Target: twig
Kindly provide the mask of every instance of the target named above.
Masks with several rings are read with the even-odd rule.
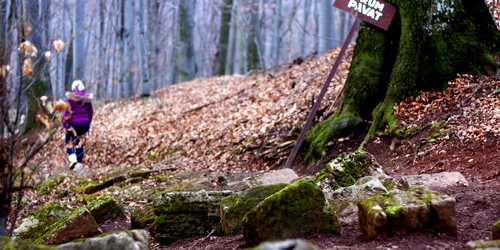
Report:
[[[208,235],[202,238],[197,240],[189,249],[193,249],[193,248],[200,240],[203,241],[207,239],[209,237],[214,233],[215,233],[215,229],[213,229]]]
[[[482,80],[478,86],[476,88],[473,93],[462,102],[462,104],[466,104],[464,103],[466,102],[472,98],[482,86],[484,82],[484,80]]]
[[[498,91],[495,91],[488,95],[488,97],[493,96],[500,93],[500,90],[496,90]]]

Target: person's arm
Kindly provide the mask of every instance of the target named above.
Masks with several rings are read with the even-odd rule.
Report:
[[[93,106],[92,102],[90,102],[89,113],[89,126],[91,123],[93,118],[94,112]]]
[[[68,125],[70,125],[71,117],[71,110],[65,110],[64,115],[62,122],[63,128],[66,129],[68,128]],[[67,100],[66,102],[70,105],[71,108],[71,103]]]

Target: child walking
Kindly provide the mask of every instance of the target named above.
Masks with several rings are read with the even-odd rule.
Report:
[[[73,170],[76,166],[77,170],[82,167],[84,155],[84,146],[85,140],[84,136],[89,132],[93,116],[93,107],[92,102],[93,96],[86,93],[84,83],[79,80],[75,80],[72,84],[72,91],[66,93],[67,101],[70,106],[70,110],[65,111],[63,122],[63,126],[66,133],[65,139],[67,152],[69,156],[69,168]]]

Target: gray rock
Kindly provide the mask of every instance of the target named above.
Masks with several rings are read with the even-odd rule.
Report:
[[[382,238],[389,236],[397,232],[401,232],[405,233],[419,231],[428,228],[435,229],[448,234],[456,235],[457,229],[455,202],[454,198],[431,191],[423,187],[418,187],[404,191],[394,190],[387,194],[377,195],[363,200],[358,203],[358,213],[360,228],[364,236],[369,239]]]
[[[34,243],[39,244],[50,244],[48,245],[65,243],[75,239],[95,236],[101,233],[101,231],[95,220],[90,213],[84,206],[74,211],[64,217],[47,229],[46,233],[42,236],[36,239]]]
[[[275,184],[277,185],[261,186],[257,186],[244,191],[244,192],[238,194],[232,195],[222,200],[220,205],[221,207],[221,225],[225,235],[229,235],[242,229],[242,220],[246,213],[253,209],[256,205],[266,198],[284,188],[287,184]]]
[[[285,184],[291,183],[291,182],[300,177],[293,170],[288,168],[283,168],[285,169],[280,169],[276,171],[252,177],[246,178],[244,180],[247,184],[250,187],[268,185],[272,185],[282,183],[287,183]]]
[[[259,245],[256,249],[259,250],[320,250],[320,249],[309,242],[304,240],[298,239],[291,239],[293,240],[288,240],[276,242],[265,242]]]
[[[358,217],[358,209],[356,205],[357,201],[374,195],[387,193],[388,191],[377,177],[370,176],[360,178],[353,186],[339,188],[333,191],[327,185],[325,195],[331,205],[333,210],[338,217],[340,222],[344,224],[349,224],[357,221]]]
[[[32,212],[32,213],[22,220],[22,222],[20,226],[14,230],[13,235],[13,239],[19,239],[27,243],[32,243],[44,233],[47,229],[58,221],[62,218],[72,212],[70,210],[57,204],[48,202],[44,206],[38,210]]]
[[[384,183],[388,181],[390,182],[390,177],[386,174],[381,166],[376,162],[374,157],[365,151],[358,150],[348,154],[341,155],[327,164],[326,167],[316,174],[314,178],[315,182],[327,196],[336,189],[343,187],[347,187],[353,185],[361,178],[367,176],[372,176],[376,177]]]
[[[129,231],[119,232],[107,235],[102,237],[90,238],[83,241],[66,243],[66,244],[59,245],[57,249],[62,250],[92,250],[96,249],[103,250],[145,250],[149,249],[149,238],[147,232],[144,230],[131,230]]]
[[[247,243],[253,246],[265,241],[296,237],[313,232],[340,233],[340,227],[337,218],[329,206],[321,190],[311,180],[303,179],[293,183],[262,201],[258,205],[245,215],[243,219],[243,235]]]
[[[96,221],[98,223],[102,223],[108,220],[113,219],[124,219],[126,218],[125,214],[123,210],[116,202],[113,198],[107,195],[103,195],[98,198],[91,201],[86,206]]]
[[[206,191],[202,190],[197,192],[176,192],[164,193],[157,197],[153,202],[153,210],[156,217],[150,229],[152,234],[160,241],[167,244],[181,238],[185,238],[200,235],[205,235],[215,232],[219,233],[223,231],[220,227],[220,203],[222,199],[232,194],[232,191]]]
[[[496,240],[490,241],[478,240],[480,241],[476,241],[468,242],[466,245],[466,249],[471,250],[499,250],[500,248],[500,240]]]
[[[419,186],[424,186],[432,190],[441,190],[452,187],[465,186],[469,185],[465,178],[461,173],[457,172],[442,172],[440,173],[430,174],[410,175],[401,177],[401,184],[406,188],[411,188]]]

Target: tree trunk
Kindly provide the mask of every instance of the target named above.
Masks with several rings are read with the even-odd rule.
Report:
[[[281,22],[282,16],[281,17],[282,4],[282,0],[275,0],[275,13],[273,17],[273,30],[272,51],[271,49],[272,55],[272,64],[271,66],[273,67],[279,64],[280,52],[280,46],[281,38],[279,32],[280,34],[280,29],[282,21]]]
[[[73,73],[74,79],[79,79],[84,81],[85,73],[85,38],[84,34],[83,25],[85,18],[85,0],[76,0],[75,6],[75,10],[73,32],[74,41],[73,52]]]
[[[257,68],[260,64],[258,46],[259,40],[258,34],[259,30],[258,19],[258,0],[247,0],[247,8],[249,11],[247,14],[247,29],[248,33],[246,35],[246,54],[247,68],[245,73],[252,70]]]
[[[319,54],[322,55],[335,46],[335,41],[334,43],[335,35],[334,28],[335,26],[334,21],[335,19],[333,15],[334,11],[333,2],[332,0],[321,0],[320,4],[319,13]]]
[[[137,67],[135,63],[135,47],[134,45],[136,40],[135,33],[135,6],[134,1],[125,1],[128,8],[126,16],[128,19],[128,30],[127,34],[128,58],[127,57],[128,64],[126,72],[127,78],[127,82],[125,87],[126,97],[132,96],[136,95],[134,86],[135,74]]]
[[[233,0],[224,0],[221,7],[221,17],[220,24],[219,39],[217,55],[217,75],[224,75],[226,70],[226,64],[228,51],[229,33],[231,25],[231,16]]]
[[[306,137],[308,148],[307,160],[314,160],[324,152],[326,144],[334,137],[339,135],[347,128],[358,125],[363,119],[372,119],[373,122],[366,138],[377,130],[388,126],[388,132],[393,133],[397,122],[393,115],[393,106],[408,97],[417,95],[420,90],[428,90],[432,88],[445,89],[448,81],[453,79],[458,72],[479,75],[496,73],[497,65],[491,54],[500,53],[500,32],[496,27],[483,0],[461,0],[452,2],[432,0],[419,1],[403,0],[393,0],[388,2],[399,9],[388,31],[384,31],[370,24],[363,23],[359,31],[348,77],[345,84],[344,97],[341,105],[334,115],[313,127]]]
[[[142,87],[140,97],[146,97],[150,96],[151,92],[150,84],[149,79],[149,72],[147,60],[148,56],[147,53],[147,49],[146,28],[144,20],[144,14],[146,7],[145,0],[140,0],[140,8],[138,18],[139,28],[140,32],[139,36],[140,40],[140,55],[141,79]]]
[[[194,48],[194,18],[195,0],[183,0],[179,6],[178,27],[179,37],[178,35],[179,51],[177,54],[178,76],[178,82],[186,81],[194,79],[196,72],[196,66]]]

